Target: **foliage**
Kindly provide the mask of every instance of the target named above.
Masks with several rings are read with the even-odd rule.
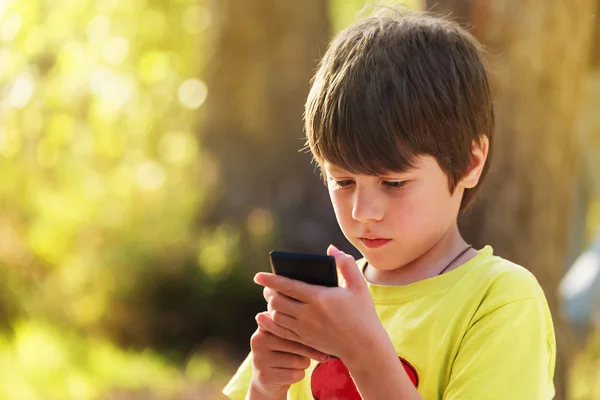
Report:
[[[197,259],[213,241],[203,241],[193,225],[215,181],[214,162],[199,148],[194,127],[198,120],[197,112],[207,94],[205,84],[197,78],[203,62],[203,34],[210,20],[206,9],[195,1],[147,2],[143,0],[109,1],[54,1],[32,0],[5,2],[1,12],[3,48],[0,77],[5,93],[1,108],[2,130],[0,137],[1,200],[3,205],[0,215],[0,260],[8,270],[5,291],[16,295],[6,310],[19,315],[48,316],[55,321],[91,330],[135,321],[138,304],[133,304],[140,293],[152,291],[151,283],[164,276],[183,276],[185,271],[201,277],[204,273]]]
[[[162,356],[148,350],[140,352],[122,350],[107,342],[96,338],[83,338],[76,334],[67,330],[59,330],[42,322],[17,322],[13,337],[0,336],[0,399],[45,400],[85,400],[99,398],[99,395],[126,391],[130,393],[150,391],[156,399],[179,399],[183,389],[193,384],[204,384],[211,379],[221,381],[224,379],[216,369],[214,364],[204,357],[197,355],[188,361],[185,369],[181,370],[167,363]]]

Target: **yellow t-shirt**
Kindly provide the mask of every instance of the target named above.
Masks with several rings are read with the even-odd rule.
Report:
[[[461,266],[442,275],[404,286],[385,286],[368,284],[379,318],[391,339],[401,362],[424,399],[465,400],[507,399],[516,400],[550,399],[554,397],[553,377],[555,362],[555,338],[550,312],[543,292],[534,276],[524,268],[494,255],[491,247],[487,246],[476,256]],[[292,386],[288,393],[288,400],[314,400],[313,393],[318,394],[318,400],[349,400],[360,397],[327,394],[328,388],[315,386],[323,385],[323,377],[310,379],[318,363],[313,360],[303,380]],[[244,400],[251,377],[251,353],[222,392],[233,400]],[[356,263],[363,271],[366,261],[362,258]]]

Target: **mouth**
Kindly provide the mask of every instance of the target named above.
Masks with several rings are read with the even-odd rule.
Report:
[[[364,245],[369,248],[378,248],[383,246],[391,241],[391,239],[379,238],[366,238],[360,237],[362,238],[359,238]]]

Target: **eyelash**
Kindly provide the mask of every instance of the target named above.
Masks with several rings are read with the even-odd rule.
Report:
[[[402,188],[408,182],[406,181],[383,181],[382,183],[386,186],[391,189],[397,190]],[[331,179],[336,187],[336,188],[343,189],[348,187],[352,184],[355,182],[351,180],[345,180],[339,181]]]

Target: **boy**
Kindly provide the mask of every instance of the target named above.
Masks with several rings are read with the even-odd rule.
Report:
[[[305,110],[307,141],[326,182],[338,222],[345,236],[365,257],[357,261],[330,245],[327,253],[334,256],[343,282],[338,288],[319,287],[265,273],[256,274],[255,282],[263,286],[269,310],[256,316],[258,328],[251,340],[252,351],[223,392],[232,399],[354,400],[409,399],[551,399],[554,395],[555,338],[549,308],[538,282],[526,269],[494,255],[489,245],[478,251],[465,243],[457,227],[457,215],[468,207],[487,171],[493,140],[494,117],[488,69],[480,44],[453,22],[422,15],[372,17],[357,23],[338,34],[329,47],[314,78]]]

